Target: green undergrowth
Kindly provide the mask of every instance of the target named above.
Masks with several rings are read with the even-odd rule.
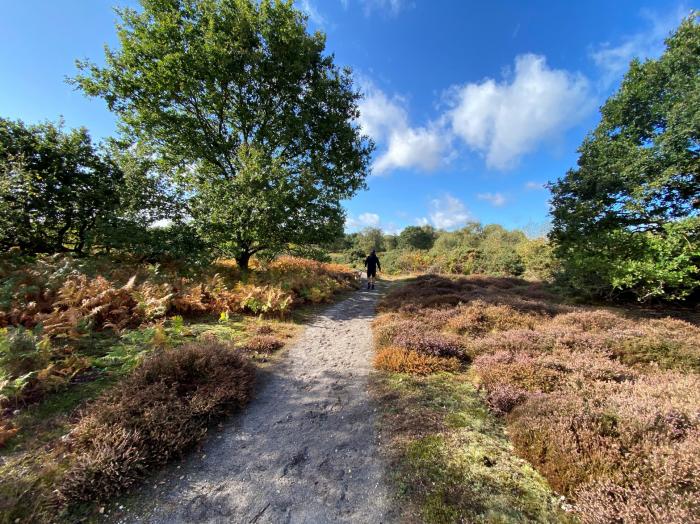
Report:
[[[292,319],[285,321],[240,315],[222,315],[218,317],[208,315],[200,318],[188,320],[177,317],[118,334],[97,333],[74,342],[71,351],[89,361],[90,368],[73,380],[35,402],[17,406],[10,418],[12,425],[18,432],[0,447],[0,524],[20,522],[38,522],[48,520],[44,508],[39,506],[38,499],[33,493],[49,493],[62,474],[61,468],[71,466],[55,459],[51,452],[75,426],[83,409],[124,378],[150,354],[161,349],[175,349],[187,343],[202,341],[220,341],[235,347],[246,349],[247,342],[261,333],[279,340],[283,343],[293,338],[299,330],[299,321]],[[246,350],[252,361],[262,366],[276,356]],[[93,509],[82,509],[81,518],[90,515]]]
[[[500,420],[491,414],[473,384],[469,374],[440,373],[423,377],[392,373],[385,373],[378,377],[375,390],[383,407],[383,429],[389,432],[391,454],[400,498],[408,521],[416,520],[428,523],[504,523],[537,522],[550,523],[573,522],[560,508],[559,499],[546,482],[527,462],[516,456]]]

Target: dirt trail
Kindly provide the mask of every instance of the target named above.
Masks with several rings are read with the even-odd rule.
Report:
[[[139,497],[140,501],[118,520],[122,522],[320,523],[333,522],[379,523],[392,521],[389,492],[384,480],[384,468],[379,455],[379,437],[375,428],[376,411],[367,394],[372,349],[370,325],[379,291],[361,291],[328,308],[313,320],[277,366],[266,372],[256,398],[241,415],[232,418],[222,432],[212,435],[203,448],[180,466],[170,468],[152,481]]]

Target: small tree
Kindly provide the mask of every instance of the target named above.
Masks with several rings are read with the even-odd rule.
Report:
[[[609,295],[620,291],[634,293],[641,301],[656,297],[683,299],[700,285],[700,110],[700,28],[693,15],[682,22],[678,29],[666,42],[666,51],[658,60],[632,61],[619,90],[601,107],[601,124],[582,142],[577,168],[552,185],[553,227],[550,237],[556,244],[556,252],[563,265],[563,277],[572,287],[586,294]]]
[[[384,251],[385,247],[384,242],[384,236],[381,229],[373,227],[367,227],[358,234],[355,240],[355,248],[357,252],[366,255],[372,250],[380,251]]]
[[[418,249],[427,250],[432,248],[436,238],[437,238],[437,233],[432,226],[427,225],[425,226],[409,226],[402,230],[402,231],[399,235],[398,243],[399,247],[410,249]]]
[[[142,10],[120,9],[119,50],[106,50],[106,67],[79,62],[83,74],[74,81],[89,95],[104,97],[109,107],[120,116],[125,132],[152,150],[162,164],[178,170],[179,178],[192,195],[191,214],[201,234],[246,269],[250,257],[261,250],[278,251],[288,244],[318,244],[332,240],[342,232],[344,215],[340,202],[364,186],[372,145],[356,126],[359,94],[353,87],[350,71],[337,69],[331,56],[324,54],[325,40],[323,33],[307,34],[305,18],[289,1],[256,0],[142,0]]]

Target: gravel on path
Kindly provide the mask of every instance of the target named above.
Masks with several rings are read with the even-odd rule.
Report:
[[[219,433],[210,437],[199,452],[194,453],[179,466],[172,466],[150,481],[137,497],[137,501],[117,519],[121,522],[177,523],[192,522],[231,523],[319,523],[334,522],[379,523],[395,521],[376,424],[377,411],[369,397],[368,386],[373,351],[371,324],[379,291],[360,290],[316,316],[278,364],[261,372],[261,388],[243,413],[230,419]]]

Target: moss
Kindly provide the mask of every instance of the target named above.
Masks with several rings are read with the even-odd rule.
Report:
[[[467,374],[452,374],[445,373],[426,377],[412,377],[404,375],[385,375],[380,386],[386,398],[394,399],[384,414],[390,414],[396,424],[394,431],[399,495],[411,508],[408,512],[422,521],[429,523],[473,522],[496,523],[525,522],[567,522],[568,516],[558,508],[558,500],[543,478],[525,461],[516,456],[500,420],[491,414]],[[407,430],[408,419],[397,423],[396,418],[404,416],[415,420],[415,426]],[[440,422],[433,426],[420,428],[423,420],[435,420],[436,416]]]

